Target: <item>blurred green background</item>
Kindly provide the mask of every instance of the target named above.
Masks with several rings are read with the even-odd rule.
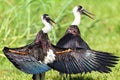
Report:
[[[110,52],[116,55],[120,56],[120,9],[119,4],[120,6],[120,0],[0,0],[0,80],[31,80],[32,75],[24,73],[15,68],[8,60],[4,55],[2,51],[4,47],[4,46],[11,47],[20,47],[30,43],[34,40],[37,33],[43,26],[43,25],[40,18],[42,14],[46,13],[57,23],[53,29],[49,34],[49,38],[54,45],[64,34],[66,30],[72,22],[74,18],[72,11],[73,7],[77,5],[81,5],[87,10],[95,14],[95,20],[92,20],[87,17],[83,15],[82,18],[81,25],[80,23],[79,30],[80,28],[82,38],[89,44],[92,49],[97,50]],[[118,62],[118,63],[113,69],[112,67],[112,72],[107,74],[103,73],[95,72],[84,74],[85,73],[82,74],[72,75],[72,79],[75,80],[119,80],[120,78],[120,62]],[[58,72],[53,70],[51,70],[47,72],[46,77],[47,80],[61,80],[58,76]],[[65,80],[70,80],[66,78]]]

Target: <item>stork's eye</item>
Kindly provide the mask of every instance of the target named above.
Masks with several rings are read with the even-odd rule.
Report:
[[[45,19],[49,17],[48,14],[44,14],[43,17],[43,19]]]
[[[83,7],[82,6],[78,6],[78,10],[80,11]]]

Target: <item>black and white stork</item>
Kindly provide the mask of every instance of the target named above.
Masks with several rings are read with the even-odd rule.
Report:
[[[36,39],[30,44],[23,47],[17,48],[12,48],[4,47],[3,51],[6,56],[15,66],[16,67],[22,71],[27,73],[34,74],[42,73],[47,71],[50,70],[50,67],[62,73],[71,74],[75,74],[85,72],[97,71],[102,72],[109,72],[111,71],[110,67],[114,67],[114,66],[117,62],[118,61],[118,57],[113,55],[113,54],[105,52],[98,51],[86,49],[80,48],[73,49],[71,48],[60,48],[53,45],[51,43],[49,40],[47,33],[51,30],[51,23],[50,23],[52,20],[48,18],[46,20],[43,16],[42,21],[45,26],[42,30],[38,32]]]
[[[52,59],[52,56],[54,56],[54,54],[51,54],[51,49],[50,51],[48,47],[50,47],[45,45],[47,44],[44,40],[43,38],[41,41],[38,39],[45,37],[46,37],[46,35],[51,29],[52,23],[50,22],[55,22],[47,15],[49,14],[45,14],[41,17],[42,21],[42,22],[45,26],[46,27],[42,28],[43,29],[39,31],[37,35],[35,40],[32,43],[22,47],[16,48],[12,48],[4,47],[3,51],[7,58],[12,62],[14,66],[18,68],[20,70],[26,73],[33,74],[34,74],[33,76],[33,80],[44,80],[45,76],[45,73],[43,73],[51,69],[50,67],[46,65],[48,63],[46,62],[51,62],[50,60]],[[48,58],[50,55],[51,57],[51,58]]]
[[[85,15],[92,19],[94,19],[93,16],[95,15],[87,11],[81,6],[77,6],[73,8],[73,13],[75,17],[74,21],[72,23],[68,29],[67,29],[65,34],[58,42],[56,46],[62,48],[70,48],[75,49],[80,48],[86,50],[91,50],[91,49],[87,43],[85,43],[87,42],[83,40],[80,34],[80,31],[78,27],[81,21],[81,15]],[[104,65],[108,63],[106,61],[102,66],[102,64],[98,62],[99,63],[95,63],[95,64],[99,64],[104,68],[97,69],[97,68],[95,69],[94,67],[92,68],[91,67],[89,63],[90,62],[85,60],[89,60],[84,58],[83,61],[83,63],[81,59],[82,55],[81,57],[75,59],[79,62],[77,63],[78,62],[74,62],[77,64],[81,64],[81,61],[83,65],[81,65],[81,70],[83,67],[83,71],[79,72],[81,73],[84,72],[89,72],[89,70],[87,71],[85,70],[88,68],[90,69],[91,68],[90,72],[91,71],[96,71],[103,72],[107,72],[111,71],[106,67],[110,65]],[[78,54],[74,54],[74,55],[78,55],[78,56],[76,56],[77,58],[80,54],[79,55]],[[107,56],[104,56],[104,58],[107,58]],[[103,54],[101,53],[100,53],[101,55]],[[61,75],[63,74],[61,73],[60,73]],[[78,61],[81,60],[80,62]],[[86,69],[85,68],[86,65]]]
[[[63,48],[73,48],[73,49],[77,48],[90,49],[90,48],[86,42],[86,41],[83,40],[80,34],[80,31],[78,27],[81,21],[81,15],[85,15],[93,19],[93,14],[87,11],[81,6],[75,6],[73,9],[73,13],[75,17],[74,21],[72,23],[68,29],[66,31],[65,35],[58,41],[56,46]],[[60,75],[63,75],[61,72]]]

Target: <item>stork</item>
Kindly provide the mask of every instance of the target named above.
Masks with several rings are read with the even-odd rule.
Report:
[[[44,80],[45,78],[45,72],[51,69],[50,67],[46,65],[46,63],[47,59],[44,60],[45,56],[47,55],[47,51],[50,51],[48,50],[43,50],[47,48],[43,45],[47,43],[44,43],[44,41],[40,41],[39,39],[46,36],[44,34],[48,33],[52,28],[52,24],[51,22],[55,23],[54,22],[51,18],[50,20],[50,17],[47,15],[49,14],[46,14],[42,15],[41,19],[43,24],[46,26],[42,28],[43,29],[39,31],[37,35],[35,40],[30,44],[26,45],[22,47],[16,48],[12,48],[4,47],[3,51],[7,58],[12,62],[15,67],[24,72],[29,74],[33,74],[33,80]]]
[[[35,40],[30,44],[19,48],[12,48],[4,47],[3,51],[6,56],[13,64],[16,67],[22,71],[28,73],[33,74],[37,74],[45,72],[49,70],[50,70],[50,68],[54,69],[62,73],[71,74],[75,74],[85,72],[97,71],[102,72],[106,72],[106,73],[111,71],[110,67],[114,67],[115,64],[117,64],[118,58],[118,57],[113,55],[113,54],[105,52],[93,50],[86,49],[80,48],[73,49],[71,48],[62,48],[52,45],[49,39],[47,33],[52,29],[50,28],[43,28],[43,29],[39,31],[37,35]],[[45,26],[46,27],[51,26],[51,23],[49,22],[53,21],[47,17],[47,19],[43,17],[43,23]]]

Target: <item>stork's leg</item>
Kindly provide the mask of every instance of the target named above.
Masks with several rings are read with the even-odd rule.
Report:
[[[72,78],[71,74],[69,74],[69,79],[71,80]]]
[[[35,80],[45,80],[45,73],[41,73],[39,74],[33,74],[33,75],[32,79]]]
[[[45,73],[46,72],[42,73],[38,76],[40,76],[40,80],[45,80]]]

